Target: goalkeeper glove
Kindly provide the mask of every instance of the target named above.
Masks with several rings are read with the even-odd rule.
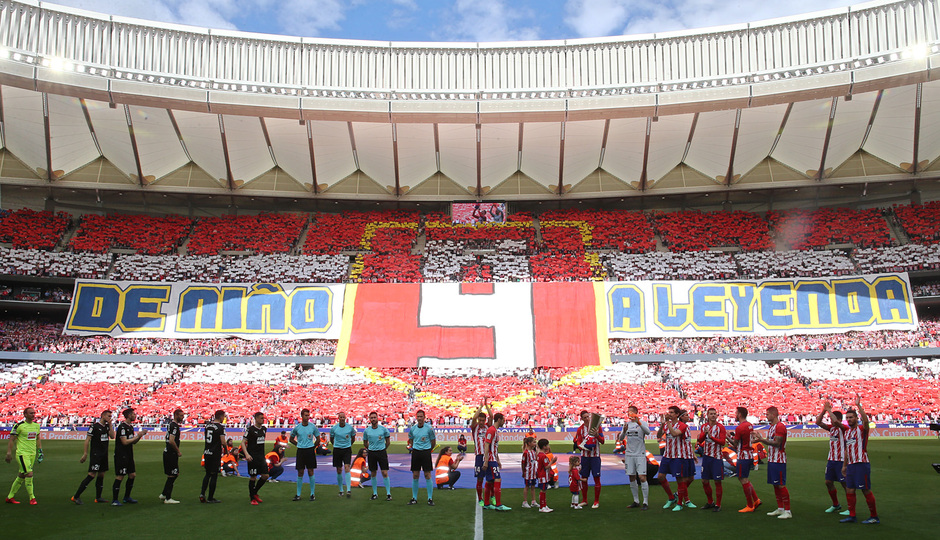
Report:
[[[39,463],[43,462],[44,458],[43,452],[42,449],[39,449],[38,452],[37,462]]]

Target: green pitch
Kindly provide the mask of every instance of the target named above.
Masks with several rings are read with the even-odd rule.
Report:
[[[166,477],[162,474],[162,443],[141,442],[135,449],[138,473],[133,495],[141,504],[117,508],[94,504],[94,483],[84,493],[85,506],[75,506],[68,500],[85,474],[86,466],[78,463],[82,443],[51,441],[44,443],[46,460],[37,467],[35,481],[39,506],[28,506],[24,489],[17,498],[25,504],[0,506],[3,538],[173,538],[296,538],[325,536],[333,538],[474,539],[475,530],[475,490],[437,491],[433,508],[426,506],[423,478],[418,506],[407,506],[411,489],[393,488],[394,501],[385,502],[381,485],[379,501],[369,501],[370,490],[356,490],[352,499],[340,499],[328,485],[318,485],[317,501],[293,502],[295,469],[288,468],[281,483],[268,484],[262,489],[263,505],[249,506],[245,478],[219,478],[217,496],[224,504],[204,505],[197,500],[203,474],[195,458],[201,451],[201,443],[183,443],[182,471],[172,495],[183,503],[169,507],[157,501]],[[850,533],[862,537],[925,538],[936,533],[936,503],[940,489],[940,477],[929,464],[940,461],[940,443],[936,440],[877,439],[869,443],[873,469],[873,488],[883,523],[873,526],[839,524],[839,516],[822,512],[831,504],[823,483],[827,441],[791,441],[788,446],[788,479],[794,519],[782,522],[763,514],[775,506],[772,488],[765,484],[765,467],[751,475],[764,506],[755,514],[737,514],[745,502],[737,479],[725,480],[723,511],[717,514],[696,509],[674,513],[660,510],[666,496],[659,486],[650,486],[651,509],[645,512],[624,509],[632,500],[628,486],[604,487],[600,509],[571,510],[566,478],[563,488],[548,491],[548,504],[556,510],[549,515],[519,508],[521,489],[503,490],[503,502],[514,509],[506,513],[482,511],[485,538],[618,538],[633,536],[727,538],[731,536],[833,538]],[[16,472],[14,464],[3,464],[0,488],[4,498]],[[690,487],[691,500],[700,506],[706,501],[699,480]],[[857,515],[867,519],[869,509],[860,495]],[[105,496],[109,498],[113,475],[110,471],[105,478]],[[502,452],[519,452],[518,445],[502,444]],[[473,478],[461,478],[459,485],[472,487]],[[392,452],[404,452],[402,445],[393,445]],[[331,475],[327,467],[319,473]]]

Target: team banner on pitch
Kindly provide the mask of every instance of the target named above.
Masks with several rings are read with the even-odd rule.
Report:
[[[891,329],[912,330],[917,328],[917,316],[913,303],[908,275],[904,273],[846,277],[736,281],[694,282],[681,281],[606,283],[607,327],[609,337],[694,337],[698,336],[808,334]]]
[[[255,284],[211,284],[182,282],[170,283],[77,280],[64,334],[76,335],[106,335],[132,337],[195,338],[213,338],[235,336],[246,338],[305,339],[311,338],[336,339],[340,334],[344,285],[259,283]]]

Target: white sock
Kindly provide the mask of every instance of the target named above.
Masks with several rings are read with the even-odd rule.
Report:
[[[638,504],[639,502],[639,490],[637,484],[637,482],[632,480],[631,478],[630,487],[633,496],[634,502]]]
[[[648,504],[649,492],[649,485],[647,481],[645,481],[641,483],[642,494],[643,498],[643,502],[644,504]]]
[[[574,505],[578,504],[579,495],[577,494],[572,494],[572,504]]]

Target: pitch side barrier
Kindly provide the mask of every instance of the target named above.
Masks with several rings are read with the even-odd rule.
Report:
[[[918,324],[907,273],[824,278],[718,281],[439,283],[333,285],[274,283],[211,284],[182,282],[168,283],[77,280],[64,333],[68,335],[160,338],[331,339],[338,339],[335,366],[402,367],[461,365],[511,367],[575,367],[610,364],[608,338],[747,336],[838,333],[879,330],[914,330]]]
[[[936,436],[936,432],[931,431],[927,423],[875,423],[870,432],[870,437],[901,437],[908,438]],[[84,440],[86,436],[87,426],[73,429],[57,427],[42,428],[42,439],[47,440]],[[787,426],[789,439],[828,439],[828,432],[813,425],[796,424]],[[545,438],[551,441],[571,442],[577,430],[577,426],[557,430],[533,429],[537,438]],[[438,443],[455,444],[461,434],[469,435],[469,428],[447,427],[434,428]],[[529,428],[506,428],[500,430],[500,440],[504,442],[522,442]],[[181,440],[188,441],[204,441],[202,427],[183,427],[180,434]],[[161,428],[147,428],[152,430],[142,439],[148,441],[165,441],[165,430]],[[608,440],[609,448],[612,453],[613,447],[612,441],[621,430],[618,426],[603,428]],[[239,441],[244,433],[244,428],[228,428],[225,434],[235,442]],[[269,426],[267,432],[267,441],[273,441],[283,431],[290,432],[290,428],[278,428]],[[393,430],[390,435],[391,441],[403,443],[408,441],[407,433]],[[0,429],[0,440],[9,438],[9,425]],[[646,439],[655,440],[656,424],[651,424],[651,433]],[[768,430],[768,425],[756,425],[755,430]],[[699,427],[691,426],[691,430],[696,433]],[[360,427],[356,432],[361,433],[364,428]]]

